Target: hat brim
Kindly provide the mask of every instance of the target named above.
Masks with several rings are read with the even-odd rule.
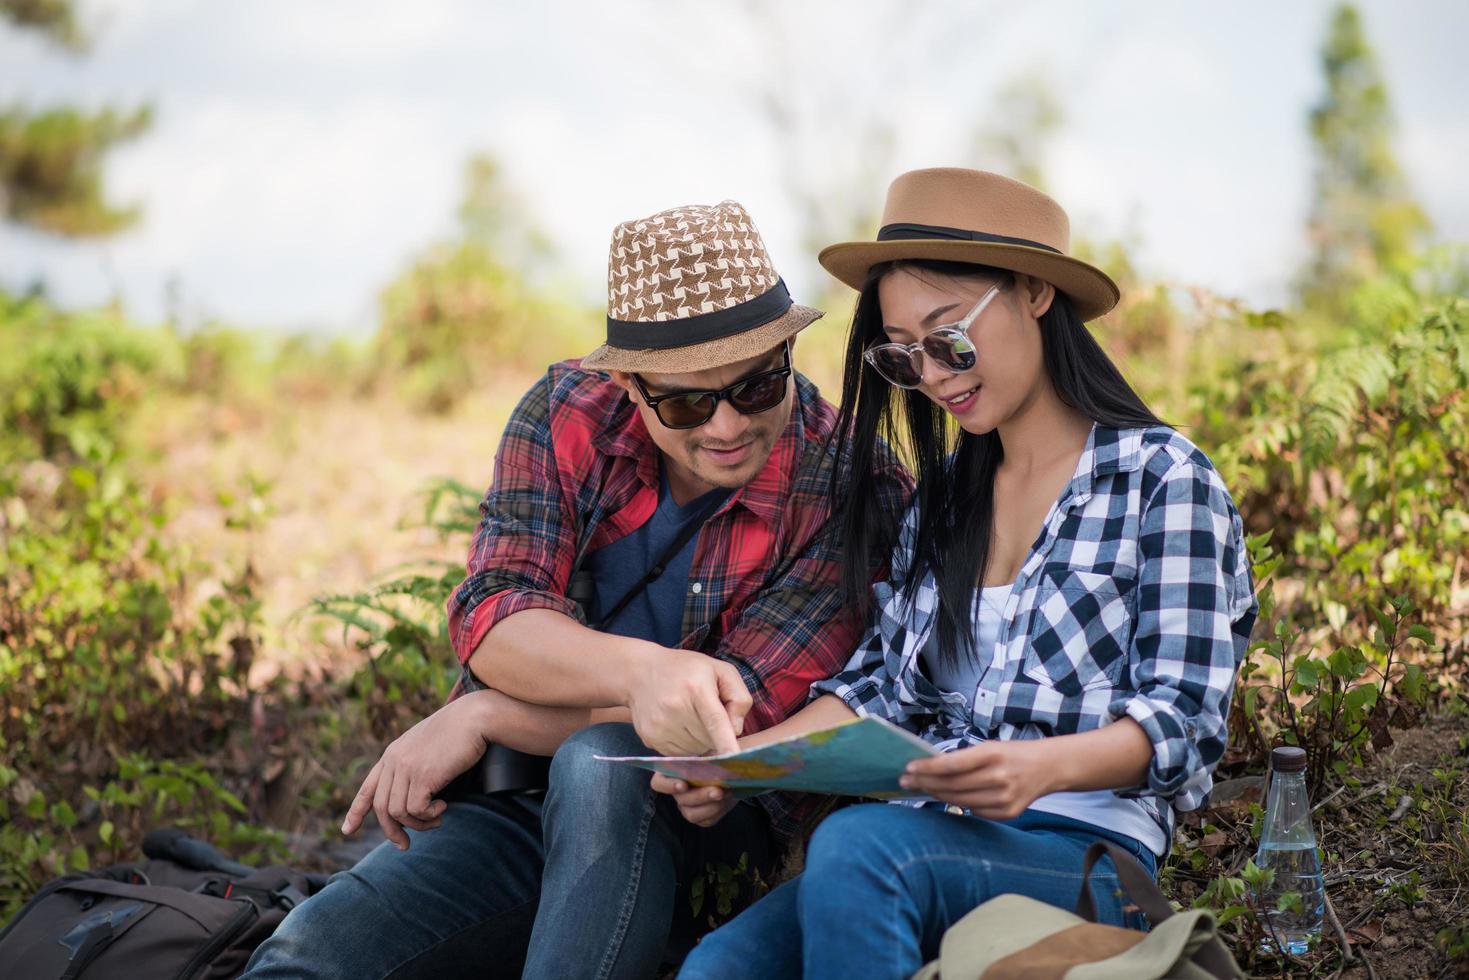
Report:
[[[923,259],[964,262],[986,265],[1036,277],[1050,283],[1069,297],[1083,322],[1102,316],[1114,308],[1120,297],[1120,289],[1104,272],[1080,260],[1044,249],[1013,244],[941,239],[895,239],[881,242],[851,242],[832,245],[820,251],[819,262],[837,279],[854,289],[861,290],[872,266],[901,259]]]
[[[581,360],[581,366],[589,369],[634,372],[686,373],[719,367],[755,357],[770,351],[824,315],[822,311],[793,303],[781,316],[758,326],[724,338],[684,347],[643,350],[629,350],[603,345]]]

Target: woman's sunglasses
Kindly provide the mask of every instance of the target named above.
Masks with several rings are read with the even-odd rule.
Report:
[[[772,410],[782,402],[786,394],[791,368],[788,343],[783,348],[783,362],[781,367],[751,375],[720,390],[699,390],[681,391],[659,396],[652,395],[636,373],[631,376],[645,402],[654,412],[662,425],[674,429],[688,429],[703,425],[713,417],[720,401],[727,400],[736,411],[748,416]]]
[[[925,355],[941,368],[956,375],[972,369],[977,364],[977,351],[967,333],[973,323],[1005,283],[997,283],[987,290],[970,312],[962,320],[939,326],[914,344],[885,343],[871,347],[862,356],[887,382],[905,389],[914,389],[921,385],[924,371],[923,360]]]

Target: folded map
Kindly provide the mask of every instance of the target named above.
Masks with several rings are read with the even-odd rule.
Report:
[[[600,760],[648,769],[697,785],[721,785],[746,795],[747,791],[782,790],[883,798],[903,798],[921,795],[902,789],[897,781],[910,761],[939,753],[922,739],[880,718],[854,718],[835,726],[733,753],[699,757],[675,757],[655,756],[617,757],[596,756]]]

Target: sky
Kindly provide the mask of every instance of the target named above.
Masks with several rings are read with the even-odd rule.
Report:
[[[172,310],[188,325],[219,319],[240,326],[366,336],[376,327],[379,290],[430,244],[453,234],[465,159],[490,152],[557,248],[553,279],[585,302],[600,302],[612,225],[671,206],[734,198],[750,209],[794,295],[802,299],[827,286],[808,238],[879,206],[888,180],[907,168],[975,163],[974,134],[1004,124],[1004,87],[1020,76],[1044,75],[1065,116],[1043,157],[1048,189],[1070,213],[1074,235],[1127,239],[1148,277],[1205,287],[1261,307],[1281,303],[1306,252],[1302,228],[1311,197],[1311,160],[1305,117],[1322,88],[1317,52],[1332,6],[1323,0],[1198,5],[1122,0],[1005,4],[983,0],[746,2],[387,0],[81,0],[82,20],[95,39],[88,55],[74,58],[33,35],[0,28],[0,104],[153,104],[153,129],[108,157],[110,196],[144,206],[143,222],[114,240],[76,242],[0,227],[0,286],[18,290],[40,280],[60,304],[77,307],[119,299],[134,316],[153,322]],[[1461,43],[1469,34],[1469,3],[1372,0],[1359,4],[1397,112],[1399,158],[1441,241],[1469,241],[1469,115],[1462,107],[1469,80]],[[820,200],[824,219],[814,225],[806,204]]]

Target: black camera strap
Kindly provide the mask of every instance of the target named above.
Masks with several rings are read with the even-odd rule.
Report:
[[[710,499],[694,518],[688,521],[638,582],[619,598],[597,622],[588,624],[591,629],[602,631],[624,610],[629,603],[662,575],[668,565],[700,530],[711,516],[729,497],[732,491],[726,490],[722,492],[711,492]]]

